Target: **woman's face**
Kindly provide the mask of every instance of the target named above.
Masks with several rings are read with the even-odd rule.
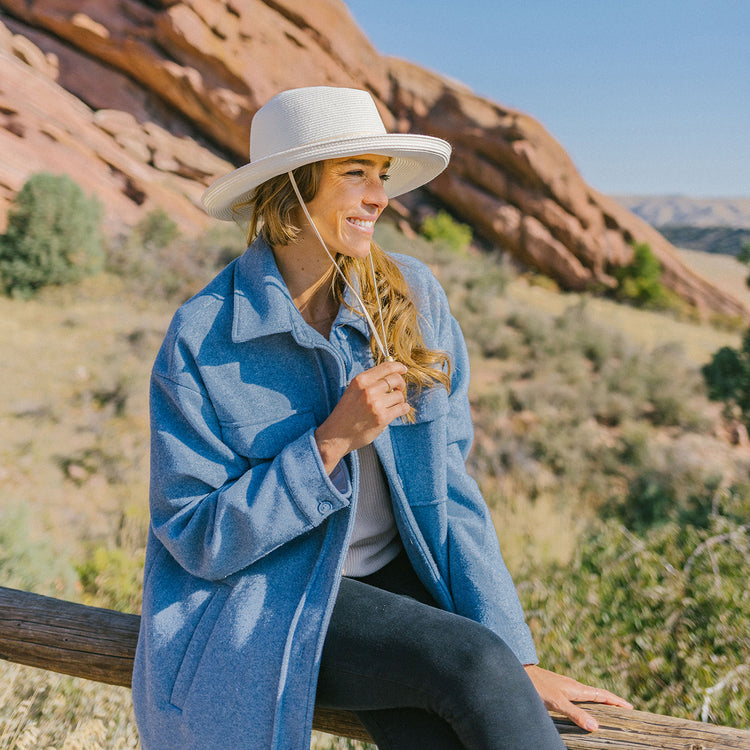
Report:
[[[357,258],[365,258],[369,253],[375,222],[385,208],[388,202],[384,187],[390,162],[389,156],[367,154],[358,156],[339,158],[324,161],[318,190],[314,198],[306,204],[312,219],[331,253],[338,253]]]

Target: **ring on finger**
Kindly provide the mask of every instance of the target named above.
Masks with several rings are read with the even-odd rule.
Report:
[[[383,379],[386,384],[387,388],[387,393],[391,393],[393,390],[390,383],[387,378],[388,377],[384,377]]]

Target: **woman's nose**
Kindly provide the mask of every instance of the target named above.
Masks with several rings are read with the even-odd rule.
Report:
[[[382,211],[388,204],[388,198],[383,183],[380,179],[368,181],[368,187],[364,197],[364,201],[366,204],[375,206]]]

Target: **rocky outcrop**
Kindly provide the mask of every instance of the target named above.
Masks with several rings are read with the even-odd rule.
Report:
[[[596,285],[611,286],[614,282],[607,271],[632,260],[632,242],[647,242],[662,264],[664,283],[700,310],[731,316],[748,317],[742,305],[684,266],[671,244],[657,231],[616,202],[587,186],[560,145],[533,118],[482,98],[423,69],[403,61],[390,60],[390,69],[395,80],[394,109],[401,112],[401,125],[445,138],[455,147],[450,168],[430,184],[430,192],[464,218],[484,236],[510,251],[515,257],[557,280],[564,288],[581,290]]]
[[[665,282],[702,311],[747,317],[748,311],[683,266],[669,243],[640,219],[586,186],[563,149],[533,118],[477,96],[465,87],[406,62],[379,56],[339,0],[119,0],[113,3],[77,3],[72,0],[0,0],[0,66],[0,212],[31,173],[45,169],[70,173],[86,190],[104,200],[110,227],[132,222],[157,205],[165,208],[188,230],[207,224],[198,202],[205,186],[246,159],[250,119],[259,106],[278,91],[295,86],[329,84],[370,89],[390,130],[427,132],[446,138],[455,146],[451,167],[427,188],[405,198],[400,212],[413,217],[435,204],[443,204],[491,244],[502,247],[524,263],[552,276],[563,288],[578,290],[612,285],[611,269],[630,260],[632,241],[648,241],[663,265]]]
[[[13,34],[5,25],[0,25],[0,64],[2,71],[0,90],[0,202],[6,207],[31,173],[45,171],[70,174],[87,193],[98,196],[105,206],[107,227],[114,232],[124,224],[133,224],[149,210],[161,205],[189,232],[205,227],[208,222],[198,203],[205,185],[231,168],[231,164],[200,145],[193,138],[176,136],[153,120],[139,120],[127,110],[93,109],[59,84],[60,57],[53,51],[42,52],[27,35]],[[112,86],[120,82],[111,80],[111,72],[106,82]]]

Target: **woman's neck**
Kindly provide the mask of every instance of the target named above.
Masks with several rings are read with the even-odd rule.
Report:
[[[307,323],[327,337],[339,306],[334,296],[331,283],[335,272],[330,259],[326,256],[313,251],[303,243],[295,243],[279,248],[273,248],[274,256],[280,273],[288,288],[294,303]]]

